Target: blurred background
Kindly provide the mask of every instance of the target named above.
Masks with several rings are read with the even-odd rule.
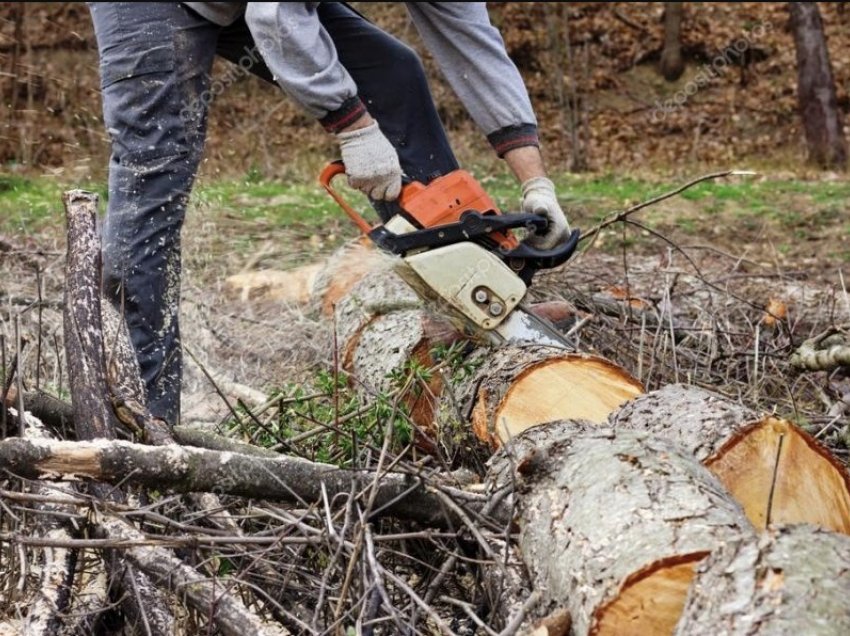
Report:
[[[791,3],[527,3],[490,3],[492,20],[502,31],[509,52],[523,74],[539,116],[546,155],[552,169],[570,171],[658,171],[674,173],[712,166],[805,171],[810,154],[798,105],[798,66]],[[0,3],[0,91],[3,111],[0,133],[0,165],[8,175],[50,174],[65,180],[102,181],[108,152],[101,117],[96,48],[88,10],[84,3]],[[234,74],[232,65],[221,61],[215,73],[228,79],[211,110],[210,131],[203,172],[207,175],[243,175],[247,171],[264,178],[304,177],[335,153],[333,143],[320,127],[275,88],[244,74]],[[420,51],[433,78],[434,93],[459,155],[468,163],[493,162],[492,154],[422,47],[401,3],[354,3],[359,10]],[[842,2],[818,4],[831,62],[836,109],[841,118],[850,105],[846,89],[850,75],[850,14]],[[815,161],[826,168],[842,168],[840,161]]]

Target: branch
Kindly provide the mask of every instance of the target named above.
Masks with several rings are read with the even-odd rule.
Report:
[[[800,369],[812,371],[830,371],[842,366],[850,367],[850,347],[844,334],[839,329],[831,329],[819,335],[804,341],[790,357],[790,364]]]
[[[123,552],[123,556],[138,569],[146,574],[154,584],[162,584],[202,615],[209,617],[218,630],[226,636],[283,636],[290,633],[281,626],[264,623],[235,596],[227,591],[230,584],[222,580],[208,579],[163,549],[147,547],[132,547]],[[118,518],[96,513],[93,521],[97,534],[104,538],[130,542],[144,540],[144,536],[128,523]]]
[[[28,479],[61,480],[93,479],[112,484],[128,484],[179,492],[210,492],[294,503],[312,502],[321,500],[323,484],[329,498],[350,492],[354,482],[359,490],[372,486],[374,472],[345,469],[282,455],[274,459],[174,445],[152,447],[118,440],[98,440],[87,442],[28,441],[16,437],[0,441],[0,464],[11,474]],[[386,473],[378,481],[373,508],[391,516],[417,521],[425,526],[460,527],[463,523],[462,515],[446,507],[442,496],[421,476],[402,473]],[[488,498],[441,485],[440,490],[469,512],[481,512]],[[498,508],[492,516],[501,523],[509,518],[509,510]]]
[[[727,171],[712,173],[699,177],[673,190],[637,204],[625,210],[611,214],[592,229],[582,235],[581,242],[596,236],[603,229],[618,222],[622,221],[632,214],[640,210],[675,196],[696,185],[703,182],[717,179],[728,176],[747,176],[756,174],[750,171],[732,170]]]

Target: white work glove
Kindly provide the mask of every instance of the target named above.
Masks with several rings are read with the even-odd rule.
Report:
[[[400,193],[402,171],[396,151],[381,131],[376,121],[369,126],[348,132],[343,132],[336,135],[339,142],[341,154],[350,186],[362,192],[374,200],[384,200],[391,201],[397,199]]]
[[[522,212],[545,216],[549,222],[547,229],[543,234],[530,234],[523,241],[532,247],[541,250],[550,250],[565,240],[569,234],[570,230],[566,217],[557,199],[553,182],[545,177],[534,177],[522,183]]]

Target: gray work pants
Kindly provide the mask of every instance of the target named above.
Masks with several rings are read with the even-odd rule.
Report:
[[[273,79],[258,53],[243,19],[226,28],[213,24],[179,3],[89,3],[99,50],[104,120],[113,144],[109,168],[109,198],[103,236],[104,284],[108,295],[126,317],[147,391],[148,407],[153,415],[174,424],[179,420],[182,363],[178,317],[180,297],[180,234],[188,199],[203,150],[206,129],[211,66],[217,53],[269,81]],[[421,64],[413,52],[341,3],[321,3],[318,17],[333,39],[341,61],[357,83],[359,94],[398,152],[403,169],[413,178],[426,181],[457,167],[429,92]]]

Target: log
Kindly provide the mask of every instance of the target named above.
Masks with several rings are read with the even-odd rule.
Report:
[[[312,298],[314,284],[319,273],[324,267],[324,263],[313,263],[294,268],[290,270],[264,270],[245,272],[229,276],[225,281],[224,288],[225,292],[230,298],[239,300],[244,303],[251,301],[264,301],[277,302],[295,305],[306,305]]]
[[[470,419],[473,431],[479,439],[497,447],[532,426],[562,419],[582,419],[599,423],[604,422],[610,413],[643,392],[642,385],[618,365],[598,356],[566,352],[562,349],[538,345],[510,345],[495,350],[483,349],[470,356],[469,363],[479,370],[458,388],[459,399]]]
[[[675,632],[676,636],[689,636],[693,634],[772,636],[795,634],[810,636],[850,634],[850,538],[807,525],[777,526],[757,537],[742,537],[728,542],[715,551],[699,568]]]
[[[96,231],[97,195],[79,190],[64,192],[63,199],[66,213],[68,246],[65,277],[64,334],[75,424],[78,439],[114,438],[117,421],[111,406],[106,398],[109,393],[105,373],[104,345],[101,325],[100,254],[100,241]]]
[[[492,463],[496,483],[517,480],[516,502],[520,529],[519,544],[535,590],[543,594],[542,606],[549,612],[563,608],[572,618],[574,635],[670,634],[679,618],[697,564],[727,541],[753,535],[755,531],[736,502],[727,494],[717,479],[687,452],[671,442],[640,431],[616,430],[586,422],[566,421],[532,429],[508,444]]]
[[[641,430],[669,438],[690,452],[717,476],[731,494],[742,506],[755,527],[763,529],[771,524],[812,523],[836,532],[850,534],[850,475],[845,467],[823,446],[802,429],[785,420],[772,417],[759,418],[751,411],[718,395],[694,387],[672,385],[633,400],[610,418],[609,423],[617,429]]]
[[[333,317],[335,322],[337,346],[342,367],[348,370],[352,369],[354,356],[361,336],[366,327],[379,317],[399,311],[422,310],[423,304],[419,298],[395,272],[388,268],[374,269],[367,279],[362,280],[350,288],[346,294],[336,302]]]
[[[199,492],[215,492],[247,497],[290,502],[296,504],[321,501],[324,491],[330,499],[337,495],[349,493],[354,486],[359,490],[371,487],[375,478],[371,472],[346,469],[286,456],[274,459],[174,445],[152,446],[131,443],[123,440],[81,442],[11,439],[0,441],[0,466],[23,478],[72,481],[82,479],[95,479],[111,484],[134,485],[184,493]],[[377,485],[372,508],[382,514],[415,521],[428,526],[457,527],[463,524],[463,516],[444,506],[444,498],[433,490],[434,480],[428,484],[420,477],[404,473],[384,473]],[[448,486],[440,486],[441,493],[452,498],[473,512],[482,510],[487,499],[484,495],[468,493]],[[507,509],[497,508],[491,516],[505,521],[509,516]]]

